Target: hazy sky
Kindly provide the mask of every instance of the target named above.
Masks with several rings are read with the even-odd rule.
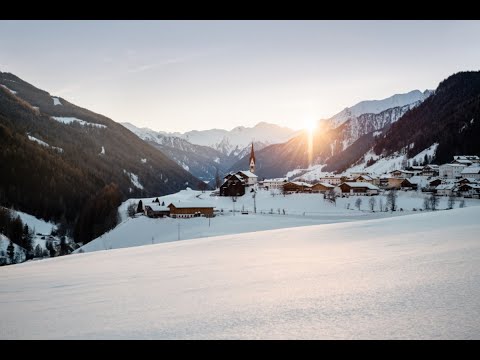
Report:
[[[480,66],[480,21],[84,21],[0,21],[0,70],[11,72],[38,87],[121,122],[129,121],[137,125],[165,131],[184,131],[192,129],[224,128],[229,129],[239,125],[251,126],[263,120],[299,129],[309,120],[329,117],[361,100],[385,98],[393,94],[418,89],[435,88],[442,79],[460,70],[478,70]]]

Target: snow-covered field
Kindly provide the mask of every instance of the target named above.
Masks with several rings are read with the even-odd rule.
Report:
[[[371,212],[369,206],[370,197],[360,197],[363,201],[359,212],[355,206],[355,202],[358,197],[338,198],[336,206],[324,200],[322,194],[293,194],[285,196],[277,194],[273,197],[269,191],[258,191],[256,199],[257,213],[253,214],[254,206],[252,195],[248,194],[237,198],[235,205],[235,215],[233,215],[233,201],[228,197],[210,196],[211,192],[204,193],[187,189],[171,195],[159,197],[159,201],[167,205],[173,202],[207,202],[214,206],[220,213],[212,219],[202,218],[178,219],[166,218],[152,219],[142,215],[135,218],[127,218],[127,207],[132,202],[137,203],[139,199],[132,199],[125,202],[120,206],[119,211],[122,221],[116,228],[80,248],[85,252],[120,248],[150,244],[223,235],[310,225],[325,224],[382,218],[405,215],[413,213],[412,209],[421,209],[423,204],[423,194],[414,192],[400,192],[396,205],[404,211],[390,212],[378,212],[380,201],[385,208],[387,201],[385,196],[375,196],[375,212]],[[467,199],[466,206],[480,205],[480,200]],[[143,198],[142,202],[144,206],[151,204],[155,198]],[[442,198],[439,205],[439,209],[447,207],[447,198]],[[248,215],[241,215],[241,209],[250,211]]]
[[[232,339],[284,338],[355,339],[480,339],[480,222],[480,206],[384,219],[294,228],[169,243],[67,256],[0,268],[0,338],[65,338],[76,339],[93,338]]]

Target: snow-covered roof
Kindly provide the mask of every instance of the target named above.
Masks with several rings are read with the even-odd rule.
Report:
[[[275,178],[271,179],[264,179],[263,182],[283,182],[283,181],[287,182],[289,180],[286,178]]]
[[[470,183],[468,184],[464,184],[461,186],[467,186],[473,189],[480,189],[480,184],[474,184]]]
[[[357,179],[361,177],[366,180],[373,180],[373,179],[372,177],[368,175],[362,175],[364,174],[360,175],[357,177]]]
[[[480,160],[479,156],[475,155],[462,155],[458,156],[454,156],[454,160]]]
[[[407,179],[410,183],[422,186],[426,186],[429,182],[426,177],[422,176],[414,176],[408,179]]]
[[[445,167],[449,166],[456,167],[464,167],[468,165],[457,163],[449,163],[447,164],[443,164],[439,166],[441,167]]]
[[[153,203],[149,204],[145,204],[145,207],[149,206],[150,207],[155,211],[167,211],[171,210],[167,207],[169,206],[163,206],[158,203]]]
[[[470,166],[462,170],[461,174],[465,175],[466,174],[480,174],[480,166]]]
[[[427,168],[434,169],[438,169],[439,167],[439,165],[433,164],[427,164],[429,165],[425,165],[424,168],[425,169],[429,169]]]
[[[188,201],[184,201],[180,202],[170,203],[168,206],[174,205],[177,208],[214,208],[215,206],[211,204],[203,202],[198,202],[192,201],[186,202]]]
[[[451,190],[455,188],[455,184],[441,184],[436,187],[436,190]]]
[[[257,178],[257,175],[256,175],[249,171],[239,171],[236,173],[241,173],[245,175],[250,178]]]
[[[328,183],[320,182],[317,183],[312,186],[321,185],[328,188],[334,188],[335,186]]]
[[[456,162],[454,163],[464,164],[468,165],[472,164],[472,161],[470,160],[459,159],[454,161]]]
[[[291,181],[290,183],[294,184],[298,186],[312,187],[312,185],[308,183],[300,181]]]
[[[343,183],[353,188],[367,188],[371,190],[378,190],[380,189],[376,186],[372,184],[363,182],[347,182]]]

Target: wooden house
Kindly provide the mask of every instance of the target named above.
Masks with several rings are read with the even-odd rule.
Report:
[[[337,186],[334,190],[337,194],[342,195],[378,195],[380,189],[376,186],[372,184],[364,182],[346,182]]]
[[[306,192],[310,192],[312,187],[310,184],[304,182],[296,181],[291,181],[293,182],[288,182],[283,185],[283,191],[287,193],[295,193]]]
[[[159,218],[163,217],[171,215],[170,214],[170,209],[166,206],[162,206],[155,203],[149,205],[145,205],[144,210],[145,215],[151,218]]]
[[[203,204],[199,202],[179,202],[175,203],[171,203],[167,206],[170,210],[170,216],[173,218],[180,218],[203,217],[213,217],[214,211],[214,207],[209,204]]]
[[[245,194],[245,190],[246,184],[242,177],[236,174],[229,174],[223,179],[225,179],[224,183],[220,186],[220,196],[242,196]]]
[[[336,186],[326,183],[320,183],[322,182],[312,185],[311,189],[313,193],[326,193],[326,192],[334,189],[335,187]]]

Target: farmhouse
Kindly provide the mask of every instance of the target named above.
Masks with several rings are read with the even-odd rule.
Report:
[[[476,163],[480,163],[480,159],[478,156],[474,155],[461,155],[457,156],[454,156],[454,159],[452,163],[463,164],[468,166],[473,164]]]
[[[435,189],[437,194],[443,196],[448,196],[454,194],[455,188],[455,184],[439,184]]]
[[[327,183],[315,183],[311,188],[312,192],[315,193],[324,193],[335,188],[336,187],[332,185]]]
[[[145,215],[151,218],[158,218],[168,216],[170,215],[170,209],[166,206],[162,206],[156,203],[153,203],[149,205],[145,205],[144,210]]]
[[[468,197],[479,197],[480,195],[480,184],[465,183],[465,184],[460,185],[458,188],[458,193],[463,196]]]
[[[421,173],[422,176],[431,177],[440,175],[439,174],[439,166],[434,164],[427,164],[429,165],[425,165],[422,170]]]
[[[389,177],[388,180],[387,188],[392,189],[397,189],[401,188],[401,183],[406,179],[402,177]]]
[[[334,190],[337,194],[346,195],[378,195],[380,189],[376,186],[369,183],[361,182],[346,182],[337,186]]]
[[[235,174],[243,180],[246,186],[252,186],[256,184],[257,182],[257,175],[256,175],[250,171],[239,171]]]
[[[225,177],[225,182],[221,185],[220,190],[220,196],[243,196],[245,193],[245,183],[242,177],[236,174],[230,174]]]
[[[281,189],[286,182],[288,182],[288,179],[286,178],[276,178],[272,179],[264,179],[261,183],[262,187],[266,189],[266,190],[277,189]]]
[[[176,203],[171,203],[167,206],[170,210],[170,216],[173,218],[180,218],[203,217],[213,217],[213,211],[214,207],[209,204],[203,204],[199,202],[180,202]]]
[[[326,177],[319,178],[319,182],[334,185],[338,185],[342,183],[342,181],[340,176],[324,176]]]
[[[313,186],[309,184],[304,182],[296,181],[292,181],[294,182],[288,182],[283,185],[283,190],[285,193],[289,193],[310,192],[312,187]]]
[[[469,166],[465,168],[461,171],[461,176],[468,178],[470,178],[480,180],[480,167],[478,164],[474,164],[476,165]]]
[[[395,170],[389,173],[392,177],[399,178],[408,178],[413,176],[417,173],[413,171],[401,170]]]

